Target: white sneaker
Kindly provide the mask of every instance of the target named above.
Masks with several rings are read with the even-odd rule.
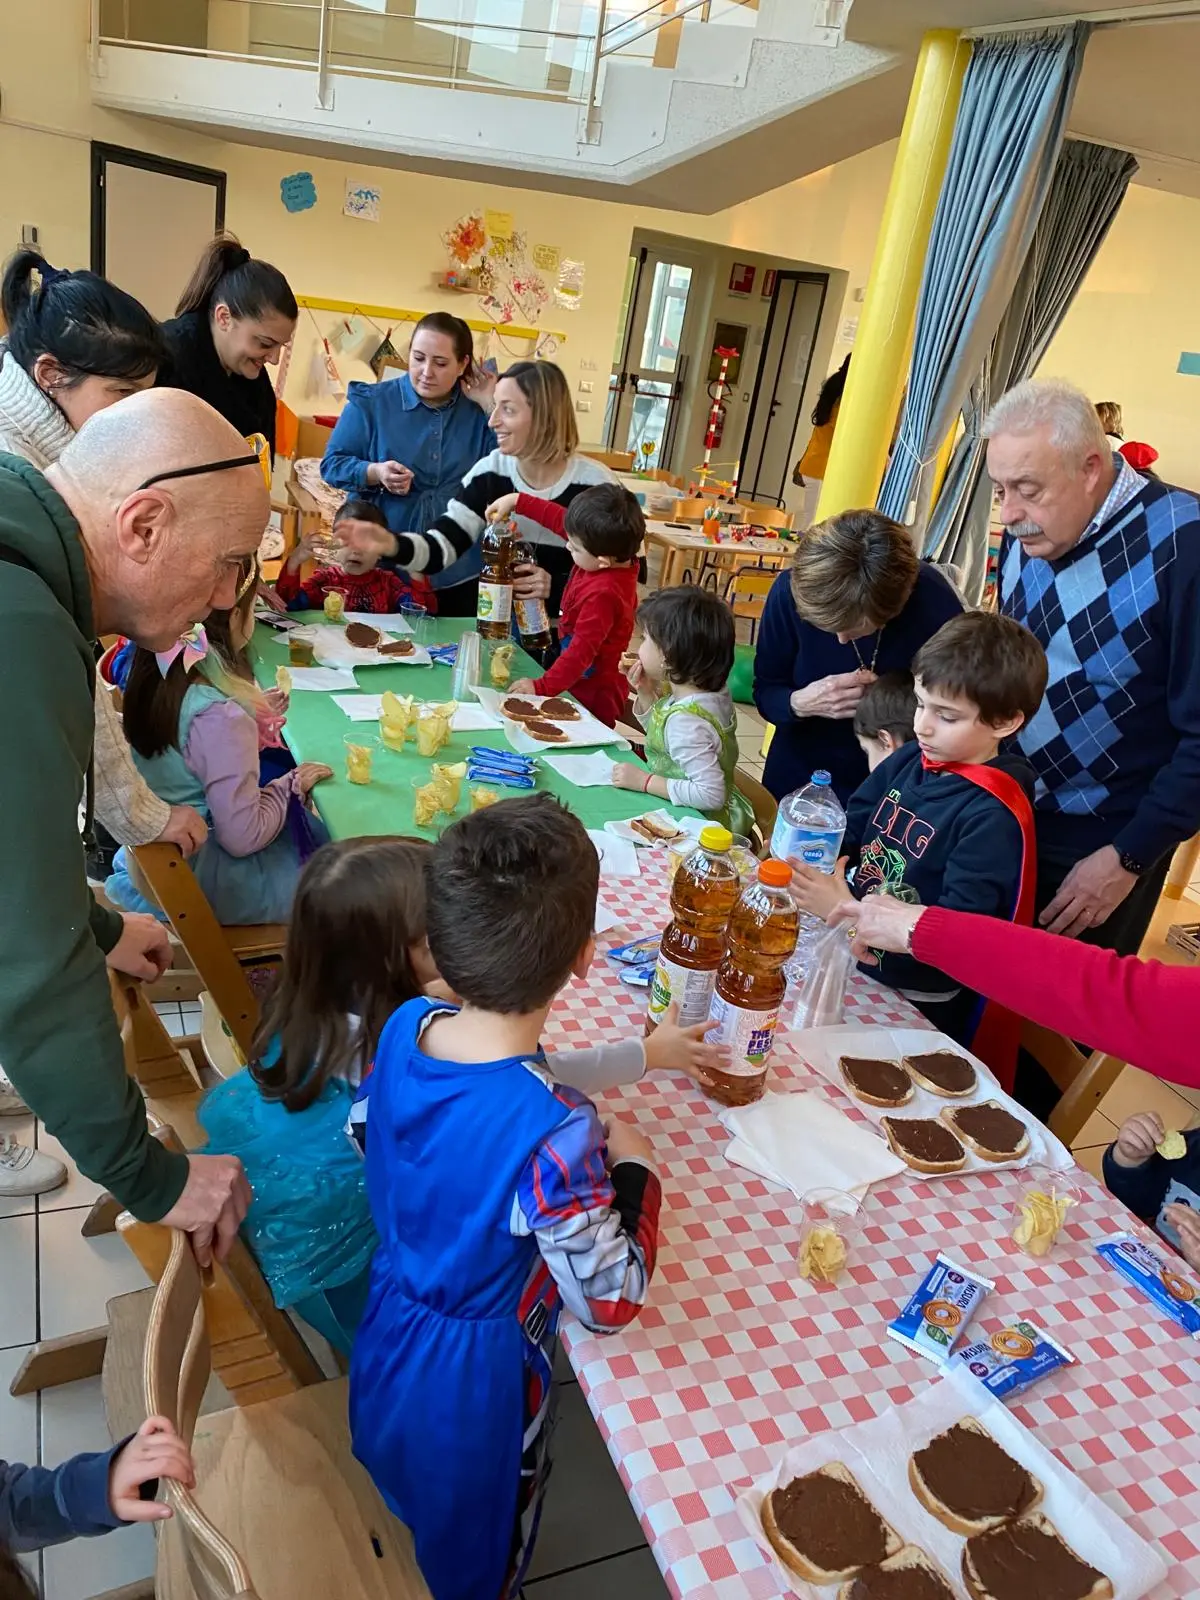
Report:
[[[0,1075],[0,1117],[7,1116],[25,1115],[29,1114],[29,1108],[21,1096],[7,1079]]]
[[[0,1199],[42,1194],[60,1187],[67,1180],[67,1168],[62,1162],[20,1143],[11,1135],[2,1135],[0,1139]]]

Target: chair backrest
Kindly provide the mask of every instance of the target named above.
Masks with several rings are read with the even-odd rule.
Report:
[[[711,497],[685,497],[677,500],[672,506],[670,520],[678,522],[702,522],[706,514],[717,502]]]
[[[168,1258],[151,1309],[144,1356],[144,1395],[148,1414],[166,1416],[190,1447],[194,1438],[197,1417],[211,1368],[200,1272],[186,1235],[171,1229]],[[242,1558],[204,1514],[190,1491],[173,1480],[163,1479],[162,1494],[175,1513],[189,1577],[197,1600],[253,1600],[252,1580]]]
[[[630,451],[583,450],[579,453],[604,465],[617,472],[628,471],[632,470],[634,462],[634,454]]]
[[[754,565],[740,568],[731,577],[726,590],[726,598],[732,607],[739,602],[756,602],[761,606],[773,586],[778,575],[777,571]]]
[[[766,789],[762,783],[739,766],[735,769],[734,776],[735,787],[751,805],[754,815],[756,828],[760,836],[761,850],[765,850],[770,842],[775,823],[778,808],[776,800]]]
[[[790,530],[794,527],[794,514],[774,506],[739,499],[737,505],[745,512],[745,521],[767,528]]]
[[[184,856],[176,845],[152,843],[127,851],[131,877],[142,894],[159,905],[246,1058],[252,1054],[252,1039],[259,1020],[259,1005],[238,958],[259,951],[264,954],[281,949],[284,931],[273,924],[227,930],[219,923]]]
[[[1098,1051],[1085,1055],[1069,1038],[1027,1020],[1022,1027],[1021,1044],[1045,1070],[1061,1093],[1061,1097],[1047,1121],[1051,1131],[1070,1149],[1080,1132],[1124,1070],[1126,1063],[1114,1056]]]
[[[312,417],[300,417],[294,459],[313,457],[319,459],[323,456],[327,444],[333,430],[329,426],[319,423]]]
[[[276,1307],[260,1268],[243,1242],[237,1238],[225,1262],[214,1267],[201,1288],[209,1364],[220,1377],[235,1404],[243,1406],[278,1397],[323,1380],[324,1374],[287,1314]],[[170,1265],[174,1231],[159,1224],[141,1223],[125,1212],[117,1220],[117,1229],[152,1281],[162,1283]]]

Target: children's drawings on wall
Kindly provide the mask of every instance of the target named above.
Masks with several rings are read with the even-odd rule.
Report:
[[[561,261],[561,251],[558,246],[551,244],[535,244],[532,251],[532,260],[535,268],[553,278],[559,272]]]
[[[365,221],[376,222],[380,221],[381,203],[381,192],[378,187],[362,184],[352,179],[347,179],[345,187],[343,215]]]
[[[286,176],[280,180],[281,201],[287,211],[294,213],[300,212],[313,208],[317,201],[316,187],[311,172],[303,171]]]
[[[487,210],[484,214],[484,222],[485,230],[489,238],[494,241],[511,241],[515,231],[513,213],[491,210]]]
[[[557,260],[557,247],[537,247],[531,251],[526,234],[514,226],[512,214],[488,211],[464,216],[442,235],[454,269],[464,268],[473,273],[482,310],[501,324],[516,322],[536,323],[552,296],[552,276],[537,263],[538,249],[548,249]]]

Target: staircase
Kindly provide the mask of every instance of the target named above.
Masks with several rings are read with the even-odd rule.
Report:
[[[894,55],[843,37],[851,0],[494,0],[93,0],[91,80],[95,102],[229,137],[276,143],[321,156],[352,148],[357,158],[458,177],[504,176],[507,182],[711,212],[840,158],[815,107],[832,92],[860,92],[896,64]],[[884,120],[895,114],[887,92],[878,110]]]

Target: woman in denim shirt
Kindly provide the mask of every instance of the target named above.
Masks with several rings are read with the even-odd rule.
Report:
[[[378,503],[392,532],[425,532],[445,511],[451,494],[474,464],[497,446],[488,422],[492,386],[474,365],[472,332],[463,320],[438,311],[418,322],[410,344],[408,373],[379,384],[353,383],[322,460],[321,475],[327,484]],[[474,544],[464,556],[432,579],[436,591],[450,590],[478,576],[481,552]],[[448,596],[441,609],[448,615],[457,614]]]

